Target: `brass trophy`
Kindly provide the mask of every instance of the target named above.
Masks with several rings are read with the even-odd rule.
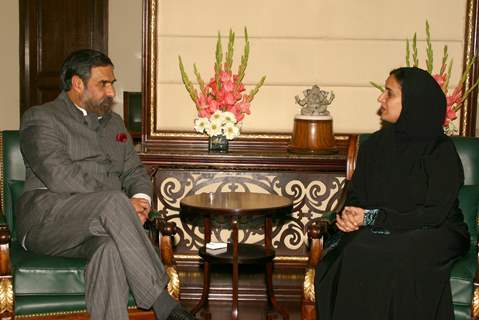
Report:
[[[294,126],[291,141],[288,147],[288,151],[293,153],[314,154],[332,154],[337,153],[333,133],[332,117],[326,107],[331,104],[335,97],[334,93],[322,90],[315,84],[311,89],[303,90],[304,98],[300,99],[299,96],[295,96],[296,103],[301,106],[301,113],[296,115],[294,119]]]

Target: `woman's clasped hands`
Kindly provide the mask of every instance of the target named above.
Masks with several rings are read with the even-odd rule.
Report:
[[[339,229],[344,232],[350,232],[358,230],[363,224],[365,210],[362,208],[349,206],[346,206],[341,213],[342,214],[337,215],[336,220],[336,224]]]

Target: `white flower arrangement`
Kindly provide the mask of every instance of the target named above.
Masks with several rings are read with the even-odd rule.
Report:
[[[228,140],[232,140],[240,135],[241,122],[237,122],[234,114],[230,112],[217,110],[209,119],[205,117],[199,117],[195,119],[194,123],[196,132],[205,133],[210,136],[224,135]]]

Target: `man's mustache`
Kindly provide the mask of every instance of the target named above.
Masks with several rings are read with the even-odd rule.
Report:
[[[100,102],[99,106],[103,108],[112,108],[116,103],[116,102],[113,97],[106,97]]]
[[[104,98],[100,100],[95,102],[90,99],[87,99],[84,104],[84,108],[89,112],[91,112],[95,113],[100,116],[105,114],[111,111],[113,107],[116,103],[114,97],[104,97]]]

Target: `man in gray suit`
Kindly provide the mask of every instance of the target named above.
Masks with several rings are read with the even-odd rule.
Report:
[[[83,257],[89,259],[85,272],[87,309],[92,319],[128,319],[127,303],[129,288],[139,307],[154,310],[157,319],[194,319],[191,315],[172,298],[165,289],[168,279],[158,254],[147,237],[142,226],[150,210],[152,187],[150,180],[134,149],[131,139],[120,116],[111,111],[115,98],[113,64],[107,56],[97,51],[87,49],[74,52],[64,62],[61,73],[63,91],[54,101],[28,109],[22,117],[21,128],[21,148],[26,166],[25,190],[17,207],[17,232],[26,250],[41,254],[70,257]]]

